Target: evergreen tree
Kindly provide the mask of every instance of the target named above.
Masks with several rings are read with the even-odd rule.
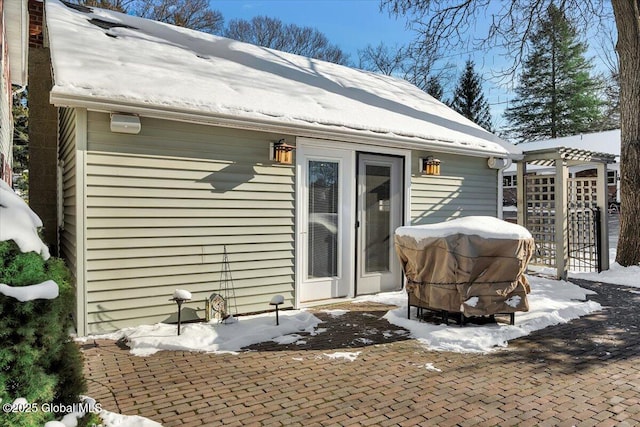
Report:
[[[579,40],[576,28],[568,19],[562,10],[551,4],[547,11],[547,15],[540,23],[530,38],[531,52],[525,60],[523,69],[513,105],[505,110],[505,117],[510,124],[510,136],[518,142],[560,137],[598,130],[602,122],[602,103],[597,94],[601,83],[597,78],[591,77],[592,63],[584,57],[588,46]]]
[[[430,76],[428,80],[425,88],[424,89],[425,91],[436,99],[442,102],[443,94],[443,87],[438,78],[434,76]]]
[[[452,108],[467,118],[489,131],[492,131],[491,116],[488,103],[482,92],[480,76],[474,71],[474,64],[472,60],[467,60],[464,73],[460,78],[454,93],[454,96],[450,103]]]
[[[80,401],[79,395],[87,391],[82,372],[82,356],[78,347],[69,336],[75,299],[71,275],[61,259],[46,257],[34,251],[23,252],[14,240],[0,241],[0,284],[4,284],[0,296],[0,388],[0,399],[3,405],[10,404],[21,397],[31,404],[37,404],[41,409],[34,411],[6,411],[0,417],[2,427],[22,427],[41,426],[61,415],[42,410],[43,403],[67,406]],[[16,234],[25,239],[25,226],[35,214],[30,215],[24,210],[17,215],[16,204],[27,206],[15,196],[9,188],[0,184],[0,215],[6,215],[4,223],[23,231]],[[13,296],[7,296],[5,286],[17,288],[40,284],[49,280],[55,281],[59,291],[58,297],[51,299],[20,300]],[[10,218],[21,218],[12,222]]]

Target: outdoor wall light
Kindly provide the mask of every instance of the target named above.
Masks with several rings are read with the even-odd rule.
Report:
[[[138,134],[141,129],[141,125],[139,117],[134,115],[112,113],[110,119],[110,130],[115,133]]]
[[[425,158],[420,158],[421,172],[426,175],[440,176],[440,172],[441,160],[437,159],[432,156],[429,156]]]
[[[501,158],[497,158],[492,156],[488,159],[487,164],[489,168],[494,169],[504,169],[512,164],[510,159]]]
[[[295,146],[290,145],[286,143],[284,139],[280,139],[280,140],[274,143],[270,143],[270,160],[273,160],[278,163],[287,165],[291,165],[293,162],[293,150],[295,150]]]

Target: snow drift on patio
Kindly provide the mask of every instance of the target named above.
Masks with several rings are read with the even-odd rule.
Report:
[[[266,341],[277,341],[284,342],[283,336],[303,332],[316,333],[315,329],[322,321],[307,311],[281,311],[279,315],[279,327],[275,323],[275,317],[274,313],[241,317],[239,321],[224,323],[213,321],[209,323],[197,323],[181,324],[181,335],[177,336],[177,326],[163,323],[127,328],[111,334],[92,336],[79,339],[84,340],[92,338],[117,339],[125,338],[131,349],[132,354],[140,356],[147,356],[162,350],[178,350],[220,353],[238,352],[244,347]]]
[[[531,286],[531,293],[528,297],[530,308],[529,312],[516,312],[516,324],[512,326],[504,324],[485,325],[481,326],[469,325],[462,327],[452,325],[446,326],[417,321],[412,312],[412,319],[407,319],[406,295],[402,292],[398,292],[395,299],[382,295],[372,298],[365,297],[361,299],[405,305],[389,312],[384,317],[391,323],[409,330],[412,337],[417,339],[430,350],[464,352],[489,352],[501,347],[506,347],[509,341],[529,334],[540,329],[569,321],[601,309],[601,305],[593,301],[585,301],[586,296],[594,293],[569,282],[546,279],[527,275]]]
[[[442,351],[471,352],[489,352],[501,347],[505,347],[509,341],[545,327],[566,322],[601,309],[597,302],[585,301],[586,296],[593,293],[571,283],[529,276],[532,291],[529,296],[530,312],[516,314],[516,325],[497,324],[480,326],[471,324],[464,327],[437,325],[412,319],[407,319],[406,293],[402,291],[357,298],[354,303],[369,301],[398,305],[397,309],[390,310],[384,317],[391,323],[405,328],[428,349]],[[299,333],[331,333],[317,328],[321,321],[311,313],[304,311],[280,311],[280,326],[275,326],[275,315],[271,313],[242,317],[237,322],[229,324],[207,323],[182,324],[181,335],[177,336],[177,325],[162,324],[148,325],[124,329],[112,334],[84,337],[79,340],[95,339],[126,339],[133,355],[146,356],[162,350],[179,350],[212,352],[216,353],[237,352],[243,348],[260,342],[271,341],[284,344],[296,342],[303,338]],[[329,315],[336,316],[343,312],[327,311]]]

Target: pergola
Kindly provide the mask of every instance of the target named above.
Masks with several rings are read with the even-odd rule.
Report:
[[[578,149],[562,147],[549,148],[524,152],[524,158],[517,162],[517,190],[518,224],[528,228],[536,240],[536,254],[532,263],[556,269],[557,278],[566,279],[569,266],[570,247],[570,234],[584,241],[584,249],[600,254],[597,267],[598,271],[609,269],[608,254],[608,210],[607,175],[606,165],[615,162],[614,155]],[[597,172],[596,178],[569,178],[569,167],[593,163]],[[598,211],[600,215],[595,214],[594,229],[588,229],[582,225],[576,229],[570,221],[570,214],[583,219]],[[555,172],[543,174],[528,173],[527,165],[532,165],[555,168]],[[591,240],[593,248],[587,246]]]

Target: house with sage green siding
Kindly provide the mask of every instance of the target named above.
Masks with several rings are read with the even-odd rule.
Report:
[[[79,335],[108,331],[127,326],[175,319],[176,305],[169,299],[176,288],[189,290],[194,298],[183,305],[183,318],[205,318],[205,300],[220,289],[225,247],[233,280],[234,301],[227,301],[241,313],[266,311],[273,295],[284,295],[284,307],[298,308],[322,302],[403,288],[402,272],[393,247],[393,231],[401,225],[433,223],[468,215],[501,216],[501,169],[522,153],[405,81],[101,9],[47,0],[44,8],[52,74],[51,104],[58,110],[59,252],[70,262],[77,284],[77,325]]]

